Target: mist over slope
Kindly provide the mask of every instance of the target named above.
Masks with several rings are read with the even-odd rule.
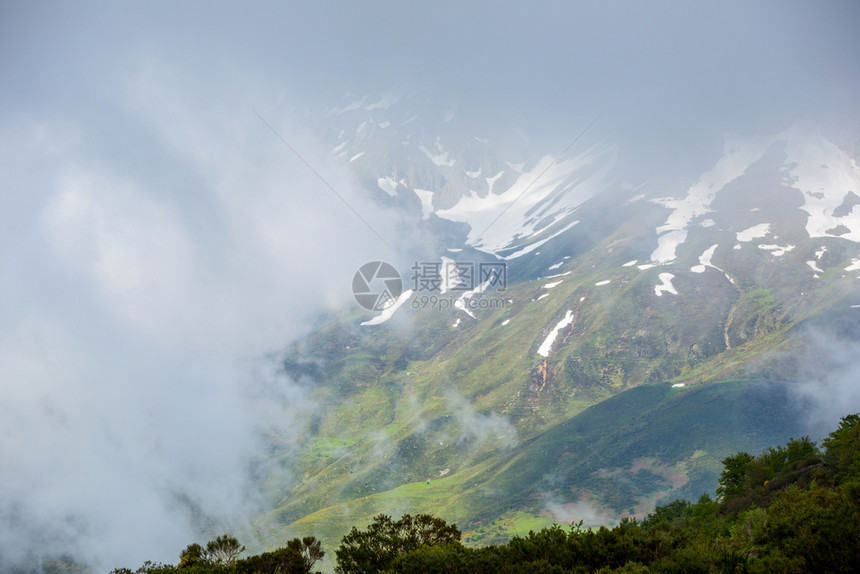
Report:
[[[153,558],[169,561],[189,542],[226,529],[257,528],[263,545],[306,516],[334,536],[351,520],[382,508],[396,511],[417,503],[461,510],[464,519],[505,524],[513,512],[566,518],[572,510],[603,519],[646,507],[655,492],[697,464],[703,486],[720,444],[706,457],[671,446],[665,460],[639,461],[651,471],[628,493],[609,486],[592,499],[562,488],[567,469],[546,467],[548,481],[513,509],[492,506],[525,479],[503,470],[516,457],[556,464],[527,448],[607,400],[648,384],[768,378],[799,382],[799,402],[826,428],[855,400],[857,209],[851,195],[858,157],[857,6],[790,3],[637,6],[544,3],[526,7],[450,3],[416,6],[374,1],[364,5],[189,4],[69,5],[4,3],[0,13],[0,174],[0,569],[66,553],[100,570]],[[370,260],[391,261],[409,283],[413,263],[444,258],[463,263],[506,262],[509,288],[504,297],[472,288],[461,309],[418,311],[406,302],[385,324],[360,326],[374,316],[357,307],[350,291],[355,270]],[[612,482],[627,458],[592,458],[595,484]],[[765,424],[754,444],[783,441]],[[496,297],[506,303],[495,309],[465,306]],[[277,507],[271,532],[256,518]],[[622,437],[634,427],[608,428]],[[383,488],[393,500],[373,499]]]

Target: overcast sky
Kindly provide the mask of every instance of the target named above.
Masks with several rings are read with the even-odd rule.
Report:
[[[179,550],[194,539],[194,522],[176,504],[178,494],[190,494],[208,516],[227,525],[258,508],[244,486],[260,420],[254,388],[281,397],[265,416],[283,421],[315,408],[300,388],[271,371],[258,358],[306,332],[317,313],[350,303],[349,279],[360,263],[380,257],[380,243],[273,136],[252,111],[268,115],[314,165],[388,237],[396,236],[397,218],[362,199],[354,175],[326,155],[311,126],[282,114],[293,105],[317,114],[349,92],[419,89],[469,109],[491,109],[532,129],[529,135],[554,147],[607,108],[601,127],[668,161],[672,154],[720,130],[778,130],[794,119],[860,116],[860,5],[856,2],[301,2],[5,2],[0,5],[0,556],[14,560],[37,547],[83,553],[102,568],[137,565],[148,558],[175,562]]]
[[[306,97],[337,94],[344,89],[375,89],[396,83],[431,88],[457,99],[473,98],[491,105],[506,105],[527,114],[557,113],[609,104],[641,113],[653,107],[678,114],[714,114],[730,119],[742,110],[760,114],[775,108],[850,104],[858,86],[857,56],[860,41],[854,32],[859,10],[855,2],[545,2],[533,4],[505,2],[391,2],[181,3],[109,3],[97,7],[83,3],[3,3],[2,68],[9,85],[2,99],[16,109],[49,109],[63,115],[79,113],[96,102],[115,102],[116,81],[152,61],[169,63],[201,85],[200,100],[218,99],[234,92],[243,104],[263,81]]]

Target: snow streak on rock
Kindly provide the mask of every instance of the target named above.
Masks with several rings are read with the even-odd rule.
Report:
[[[683,198],[662,198],[653,201],[672,210],[664,224],[657,228],[658,238],[658,245],[650,257],[652,262],[664,264],[675,260],[677,247],[686,240],[689,227],[693,220],[710,212],[710,205],[716,195],[724,186],[742,176],[748,167],[760,159],[771,142],[757,142],[752,144],[738,145],[726,145],[724,154],[713,169],[702,175],[697,183],[691,187]]]
[[[573,323],[574,315],[573,310],[567,310],[564,318],[559,321],[543,342],[538,349],[537,353],[544,357],[548,357],[552,347],[561,330]]]
[[[483,196],[474,191],[464,196],[451,208],[437,211],[435,215],[448,220],[466,223],[471,227],[466,243],[485,252],[494,253],[519,246],[542,231],[551,230],[585,201],[604,189],[615,157],[614,149],[601,149],[587,152],[569,160],[557,162],[552,156],[544,156],[530,168],[524,170],[510,187],[501,193],[490,192]],[[535,249],[535,245],[531,244],[506,258],[523,255]],[[487,179],[493,188],[499,175]]]
[[[394,314],[405,302],[409,300],[413,292],[410,288],[402,293],[395,303],[386,308],[378,315],[367,321],[361,323],[362,326],[369,326],[382,324],[389,320]]]

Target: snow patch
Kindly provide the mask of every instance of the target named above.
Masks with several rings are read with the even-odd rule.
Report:
[[[395,93],[386,93],[381,95],[380,100],[377,102],[369,105],[365,107],[365,110],[372,111],[378,109],[388,109],[392,105],[397,103],[400,99],[400,95]]]
[[[758,248],[763,250],[770,251],[772,255],[778,257],[783,255],[789,251],[793,250],[797,246],[793,245],[788,245],[782,246],[774,244],[759,244]]]
[[[505,319],[501,324],[501,326],[505,326],[509,324],[510,323],[510,319]]]
[[[361,323],[360,326],[369,326],[382,324],[389,320],[400,307],[412,296],[413,290],[410,289],[403,292],[397,300],[397,301],[386,308],[378,315],[367,321]]]
[[[377,183],[378,183],[378,187],[388,194],[390,196],[394,198],[397,194],[396,190],[398,183],[396,180],[389,176],[382,178],[378,178]]]
[[[538,301],[548,296],[549,294],[550,293],[546,293],[541,295],[535,300]]]
[[[540,247],[549,241],[567,231],[580,222],[577,220],[572,222],[560,230],[554,233],[548,237],[531,244],[509,255],[502,257],[502,259],[508,260],[517,258],[534,250]]]
[[[686,386],[684,385],[686,384],[682,383],[671,384],[671,388],[682,388]]]
[[[414,188],[413,190],[420,200],[422,209],[422,219],[426,220],[433,211],[432,199],[433,195],[433,191]]]
[[[635,265],[638,261],[638,259],[634,259],[623,264],[622,267],[629,267]]]
[[[720,269],[712,265],[711,260],[715,251],[719,244],[714,244],[704,252],[699,258],[699,264],[691,268],[691,271],[697,273],[704,273],[707,267],[712,267],[719,270]]]
[[[347,112],[354,111],[360,108],[364,104],[366,97],[361,100],[357,100],[352,102],[344,107],[339,109],[334,109],[331,113],[335,114],[340,115]]]
[[[358,159],[365,155],[365,153],[366,152],[362,151],[350,158],[349,162],[354,162]]]
[[[543,342],[538,349],[537,353],[544,357],[548,357],[552,347],[560,331],[571,324],[572,324],[574,318],[574,314],[572,310],[567,310],[564,318],[558,322]]]
[[[810,260],[805,263],[810,267],[816,272],[819,273],[823,273],[824,271],[820,268],[818,266],[816,261],[814,260]]]
[[[501,171],[494,176],[485,178],[488,184],[488,195],[493,193],[494,188],[495,184],[502,175],[505,172]]]
[[[544,279],[550,279],[559,277],[563,277],[571,274],[572,272],[573,271],[568,271],[566,272],[552,275],[544,277]]]
[[[463,311],[475,320],[476,316],[467,309],[466,300],[470,299],[476,295],[484,293],[488,287],[498,281],[498,276],[494,273],[485,281],[473,289],[465,292],[454,302],[454,307]]]
[[[849,192],[860,193],[860,169],[854,159],[837,146],[818,134],[805,133],[796,127],[785,131],[788,171],[790,185],[803,193],[804,205],[800,208],[808,214],[806,229],[810,237],[839,237],[860,243],[860,209],[855,205],[841,213],[839,209],[849,197]],[[847,231],[836,235],[836,228]]]
[[[615,158],[615,148],[602,148],[598,150],[591,150],[565,161],[557,161],[551,156],[542,157],[529,169],[520,174],[510,187],[501,193],[496,193],[495,189],[483,196],[474,191],[461,197],[455,205],[448,209],[436,211],[438,216],[453,221],[467,223],[470,227],[467,243],[488,253],[496,253],[522,244],[542,231],[551,229],[572,213],[578,206],[604,189]],[[527,249],[505,258],[512,258],[535,250],[535,245],[529,245]]]
[[[435,153],[430,151],[422,144],[419,148],[437,167],[453,167],[457,161],[453,158],[449,158],[449,153],[442,146],[440,142],[441,138],[437,138],[434,147]]]
[[[763,223],[748,228],[735,234],[738,242],[748,242],[754,239],[766,237],[770,232],[770,223]]]
[[[676,249],[686,240],[687,232],[685,229],[680,229],[666,232],[658,237],[658,246],[652,253],[650,259],[656,263],[661,264],[666,264],[672,262],[676,257]]]
[[[458,267],[453,259],[443,256],[441,258],[441,270],[440,268],[441,283],[439,287],[440,294],[444,294],[465,283],[464,279],[460,275]]]
[[[332,149],[330,153],[334,155],[341,151],[348,143],[349,142],[345,141],[340,144],[334,148]]]
[[[543,288],[548,289],[550,289],[562,283],[564,281],[562,280],[558,280],[560,281],[551,282],[544,285],[543,284]]]
[[[478,170],[476,171],[466,171],[466,175],[471,178],[474,179],[480,176],[482,172],[482,168],[478,168]]]
[[[726,143],[723,156],[712,169],[701,176],[697,183],[690,187],[684,198],[660,198],[652,201],[672,210],[664,224],[657,228],[658,238],[658,248],[652,253],[651,260],[656,263],[665,264],[674,260],[677,247],[686,240],[688,227],[693,220],[710,212],[710,205],[717,193],[728,184],[743,175],[748,167],[760,159],[769,146],[770,141],[759,141],[751,144],[735,145]]]
[[[662,296],[663,293],[666,292],[677,295],[678,293],[672,284],[672,280],[676,277],[670,273],[660,273],[658,277],[662,281],[662,285],[658,285],[654,288],[656,296]]]
[[[465,305],[461,299],[455,300],[454,306],[468,315],[471,319],[478,319]]]
[[[612,282],[610,281],[612,280],[604,280],[595,283],[595,286],[602,286],[607,285]]]

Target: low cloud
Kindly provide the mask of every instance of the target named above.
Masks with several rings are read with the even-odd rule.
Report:
[[[612,515],[585,500],[564,503],[550,500],[546,505],[546,511],[552,515],[554,521],[564,524],[578,523],[582,519],[584,526],[596,526],[609,524],[615,519]]]
[[[110,133],[90,129],[86,119],[55,121],[18,117],[0,142],[3,165],[0,301],[0,571],[42,555],[71,554],[101,571],[150,559],[174,562],[183,546],[215,531],[241,528],[265,503],[258,484],[271,472],[263,455],[275,440],[282,449],[297,441],[316,406],[306,388],[289,380],[267,355],[310,330],[322,312],[351,304],[351,276],[367,260],[396,257],[249,110],[234,106],[228,96],[198,101],[199,88],[166,68],[145,64],[114,86],[120,95],[109,110]],[[380,234],[394,238],[397,220],[362,198],[349,171],[333,162],[300,125],[293,125],[276,109],[270,118]]]
[[[796,378],[799,382],[792,386],[795,395],[802,403],[807,414],[811,435],[816,436],[823,436],[835,429],[840,419],[846,415],[860,412],[860,342],[853,338],[842,337],[828,331],[817,329],[807,331],[803,336],[803,352],[794,360],[796,365]]]
[[[504,417],[495,412],[483,413],[477,412],[466,397],[459,393],[452,391],[446,395],[447,402],[454,415],[460,433],[458,438],[459,442],[479,444],[490,443],[495,447],[504,448],[512,448],[518,444],[518,434],[515,427]]]

